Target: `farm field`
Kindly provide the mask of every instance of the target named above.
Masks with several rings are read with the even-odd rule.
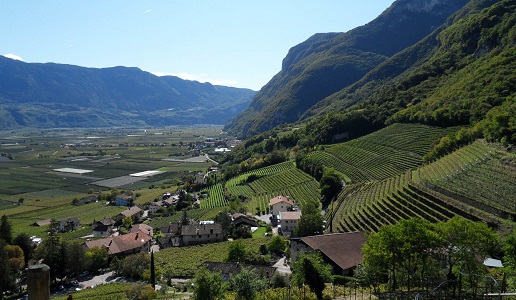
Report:
[[[334,169],[343,175],[346,181],[355,183],[386,179],[403,173],[422,164],[422,158],[431,148],[432,144],[436,139],[457,130],[453,128],[442,129],[437,127],[415,124],[394,124],[376,132],[360,138],[339,144],[324,146],[318,151],[309,154],[310,160],[315,164],[320,164]]]
[[[115,215],[124,208],[107,206],[103,203],[93,203],[86,206],[71,206],[72,200],[118,188],[124,190],[130,190],[139,194],[135,204],[144,204],[160,197],[165,192],[174,192],[183,177],[205,170],[214,164],[203,159],[191,163],[190,158],[195,157],[189,151],[189,145],[200,144],[208,138],[220,138],[221,126],[208,126],[204,127],[176,127],[153,129],[114,129],[110,130],[96,129],[22,131],[18,132],[14,131],[0,133],[0,150],[2,154],[0,162],[0,215],[7,215],[12,222],[14,234],[24,232],[31,235],[43,235],[47,229],[28,225],[37,221],[49,218],[59,220],[71,217],[78,217],[83,225],[87,226],[86,234],[91,234],[90,224],[94,220]],[[152,174],[137,177],[129,175],[146,171],[159,171]],[[177,161],[166,161],[173,156]],[[68,234],[73,237],[79,234],[80,229],[76,234]]]
[[[269,213],[269,200],[274,197],[281,195],[287,196],[294,200],[297,205],[301,205],[307,201],[318,200],[320,196],[319,185],[315,179],[300,170],[296,168],[293,161],[289,161],[247,172],[232,178],[224,183],[219,183],[203,191],[208,194],[207,198],[201,200],[201,207],[206,208],[224,207],[229,205],[225,192],[236,198],[245,200],[242,205],[246,208],[248,212],[255,213],[259,215]]]
[[[513,218],[515,214],[514,200],[516,191],[515,164],[515,155],[506,151],[498,144],[489,144],[481,139],[432,163],[383,180],[379,180],[348,187],[342,191],[332,209],[333,213],[326,216],[336,231],[357,231],[376,232],[381,226],[394,223],[400,220],[415,217],[427,219],[432,222],[445,221],[457,215],[473,220],[482,220],[496,226],[503,226],[504,219]]]
[[[216,262],[223,262],[228,254],[231,241],[187,247],[174,247],[164,249],[156,253],[155,257],[156,261],[156,265],[160,266],[164,269],[172,271],[174,277],[191,277],[203,262],[207,261]],[[247,252],[257,253],[260,245],[269,243],[269,238],[265,237],[260,238],[246,239],[244,244]],[[180,257],[182,259],[176,259]]]

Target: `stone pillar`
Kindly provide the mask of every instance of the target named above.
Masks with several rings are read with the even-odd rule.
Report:
[[[50,300],[50,266],[43,264],[38,265],[33,265],[28,267],[27,272],[27,282],[28,296],[30,300]]]

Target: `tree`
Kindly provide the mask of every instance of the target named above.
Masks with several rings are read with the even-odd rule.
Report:
[[[133,300],[145,300],[154,299],[158,296],[157,295],[156,291],[149,285],[137,284],[132,284],[128,289],[127,287],[126,294],[127,298]]]
[[[338,174],[334,170],[330,168],[325,168],[323,172],[323,176],[322,176],[320,181],[321,195],[321,199],[324,204],[328,204],[333,198],[337,196],[340,191],[342,187],[342,180]]]
[[[146,271],[150,269],[150,256],[144,253],[139,253],[125,257],[122,264],[122,274],[123,276],[135,279],[141,279]]]
[[[43,262],[50,267],[50,274],[51,280],[55,281],[58,275],[64,274],[66,264],[65,253],[63,243],[61,237],[55,233],[50,233],[48,238],[44,239],[40,245],[36,248],[35,255],[36,259],[43,259]]]
[[[246,259],[246,255],[247,255],[244,243],[240,240],[232,242],[229,246],[229,250],[228,255],[226,259],[226,261],[231,262],[244,262]]]
[[[231,232],[232,222],[231,216],[229,214],[226,210],[222,211],[221,211],[215,216],[214,221],[219,224],[221,224],[223,231],[226,235]]]
[[[276,236],[273,236],[270,242],[268,243],[267,248],[269,252],[274,253],[279,255],[283,255],[284,254],[287,247],[287,243],[283,237],[278,235],[274,235]]]
[[[77,275],[87,269],[88,265],[88,260],[86,256],[86,252],[83,245],[78,241],[72,241],[66,242],[64,244],[66,263],[66,267],[67,271]]]
[[[240,272],[230,278],[231,289],[237,293],[237,299],[250,300],[255,299],[256,295],[260,292],[267,288],[268,284],[264,279],[260,279],[254,271],[244,268],[242,268]]]
[[[150,269],[150,278],[151,284],[154,290],[155,290],[156,282],[155,263],[154,258],[154,253],[152,250],[151,254]]]
[[[193,300],[209,300],[222,299],[226,290],[226,286],[220,273],[212,273],[208,271],[204,266],[196,274],[194,279],[194,283]]]
[[[12,226],[8,219],[9,218],[5,215],[3,215],[0,222],[0,239],[3,239],[7,244],[11,244],[12,242]]]
[[[293,283],[299,287],[302,287],[305,283],[309,286],[311,291],[315,293],[318,299],[322,299],[322,293],[325,286],[325,282],[331,282],[331,267],[325,263],[319,253],[303,253],[294,264],[293,269]]]
[[[127,229],[130,229],[133,224],[133,219],[129,216],[125,217],[124,217],[122,221],[122,226]]]
[[[15,285],[16,277],[16,273],[9,267],[7,251],[4,250],[4,247],[8,245],[0,238],[0,275],[1,273],[0,280],[0,300],[3,296],[3,292],[12,289]]]
[[[503,245],[504,257],[504,271],[508,278],[508,283],[511,288],[516,288],[516,228],[510,235],[506,237]]]
[[[471,287],[475,287],[476,276],[485,273],[485,268],[480,260],[476,259],[479,257],[485,258],[498,247],[498,241],[495,232],[484,223],[470,221],[461,217],[455,217],[446,222],[438,224],[437,230],[442,239],[441,247],[446,255],[447,273],[448,279],[456,279],[460,273],[466,274],[467,279]]]
[[[15,273],[16,273],[23,269],[24,265],[25,265],[24,258],[23,250],[18,246],[16,245],[6,245],[3,250],[7,253],[8,261],[8,265],[11,270]]]
[[[21,233],[14,238],[13,243],[13,244],[17,245],[23,250],[25,262],[26,266],[28,262],[32,255],[33,249],[34,249],[32,241],[28,235],[24,233]]]
[[[87,261],[87,267],[88,265],[90,271],[93,272],[97,272],[99,268],[103,267],[107,264],[108,260],[108,251],[104,248],[97,247],[93,247],[93,248],[87,250],[85,254]]]
[[[294,233],[296,236],[301,237],[322,234],[323,230],[323,219],[321,213],[320,203],[315,201],[307,201],[302,207],[302,214],[297,227],[295,228]]]
[[[389,225],[382,227],[376,234],[371,234],[363,248],[364,258],[363,266],[367,275],[367,281],[375,283],[381,282],[384,277],[388,278],[391,289],[396,289],[400,284],[410,290],[415,282],[422,282],[428,275],[437,265],[436,261],[432,259],[432,255],[437,253],[439,238],[432,224],[425,220],[421,219],[410,219],[408,220],[403,220],[393,225]]]

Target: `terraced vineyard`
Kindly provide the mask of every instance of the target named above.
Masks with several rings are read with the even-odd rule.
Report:
[[[208,198],[204,199],[201,200],[200,205],[201,208],[206,208],[221,207],[228,206],[229,204],[227,199],[225,198],[223,190],[223,184],[219,183],[212,186],[206,190],[204,190],[208,192]]]
[[[460,200],[485,211],[504,218],[516,214],[516,202],[514,201],[516,194],[516,156],[507,152],[496,144],[489,144],[483,140],[479,140],[468,146],[460,149],[449,155],[429,165],[420,168],[415,174],[419,180],[437,191]]]
[[[454,128],[446,129],[416,124],[395,124],[361,138],[328,147],[323,151],[314,152],[309,156],[313,161],[332,168],[348,177],[351,182],[363,182],[384,179],[401,174],[420,165],[422,161],[422,156],[429,151],[433,142],[438,138],[454,131]]]
[[[251,171],[228,180],[225,184],[218,184],[211,187],[207,190],[209,197],[201,201],[201,208],[210,208],[227,206],[228,202],[224,194],[224,190],[235,197],[249,199],[243,204],[249,211],[261,214],[269,213],[269,200],[274,197],[281,195],[288,196],[298,204],[302,204],[307,201],[312,200],[318,200],[320,196],[319,186],[318,182],[310,176],[296,168],[293,161],[288,161],[282,163]],[[255,177],[249,183],[248,180],[251,175]]]
[[[381,226],[394,223],[400,220],[414,217],[423,218],[433,222],[443,221],[458,215],[473,220],[483,220],[495,226],[500,224],[500,218],[514,217],[515,207],[514,201],[516,190],[516,159],[514,154],[510,154],[497,145],[492,145],[480,140],[438,160],[432,164],[385,179],[348,186],[342,191],[326,219],[331,222],[333,230],[376,232]]]

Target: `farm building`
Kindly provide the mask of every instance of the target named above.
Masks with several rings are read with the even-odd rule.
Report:
[[[349,233],[338,233],[304,237],[291,239],[291,243],[290,247],[292,264],[298,259],[301,253],[306,252],[310,253],[315,251],[320,252],[325,262],[332,266],[334,274],[343,275],[351,275],[356,266],[362,262],[363,256],[361,249],[366,241],[366,238],[363,232],[351,232]]]
[[[96,237],[103,237],[110,236],[114,231],[115,220],[111,218],[107,218],[99,221],[94,222],[92,228],[93,226],[93,236]]]
[[[126,217],[131,217],[133,220],[133,222],[138,222],[141,220],[143,212],[142,211],[138,206],[134,206],[125,210],[120,213],[114,218],[116,222],[122,222],[122,220]]]
[[[280,232],[284,235],[290,236],[293,232],[296,227],[297,227],[299,220],[301,217],[301,211],[282,211],[284,212],[279,212],[278,221],[279,221],[278,232]]]
[[[115,205],[118,206],[128,206],[133,201],[133,197],[132,195],[124,194],[120,194],[115,197]]]
[[[86,249],[90,249],[96,247],[105,248],[110,256],[123,256],[137,253],[142,252],[146,253],[150,251],[150,246],[151,236],[141,231],[133,232],[123,235],[116,236],[95,240],[91,240],[87,241],[85,245]]]
[[[72,217],[74,218],[69,218],[65,220],[61,221],[58,222],[58,230],[61,232],[67,232],[72,230],[76,230],[80,228],[80,221],[78,218]]]
[[[278,196],[273,198],[269,200],[270,207],[270,211],[273,216],[277,216],[281,211],[287,211],[292,210],[294,203],[288,198],[284,196]]]
[[[49,226],[51,224],[52,220],[53,219],[44,219],[46,220],[41,220],[36,222],[31,225],[41,227],[44,226]]]
[[[220,242],[224,241],[224,236],[222,227],[219,223],[201,224],[191,224],[173,223],[168,226],[160,228],[163,235],[163,237],[158,240],[160,247],[171,247],[186,246]]]
[[[132,226],[130,230],[131,233],[141,231],[139,232],[143,232],[151,236],[153,236],[153,230],[151,226],[144,224],[136,224]]]

